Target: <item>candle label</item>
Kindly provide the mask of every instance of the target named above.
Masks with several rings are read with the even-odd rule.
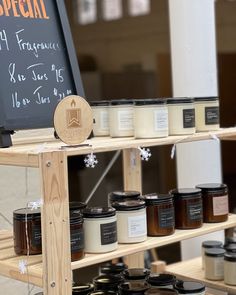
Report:
[[[219,257],[221,258],[215,258],[214,261],[214,277],[216,277],[220,279],[223,279],[224,275],[224,258],[222,257],[223,258]]]
[[[187,205],[187,209],[188,219],[192,221],[197,220],[201,220],[202,218],[202,204],[200,201],[199,203],[189,204]]]
[[[42,242],[41,241],[41,226],[39,225],[32,224],[32,241],[31,239],[32,246],[40,246]]]
[[[226,196],[214,197],[213,198],[213,214],[214,216],[218,216],[228,214],[229,210],[228,201],[228,195],[224,195]]]
[[[167,130],[168,128],[168,110],[167,108],[163,109],[165,108],[159,110],[155,110],[154,113],[154,130],[157,131]]]
[[[70,234],[71,236],[71,240],[70,238],[71,244],[71,252],[74,253],[83,249],[84,249],[84,233],[83,228],[78,228],[80,229],[71,230]]]
[[[206,107],[205,110],[205,124],[207,125],[211,125],[218,124],[219,122],[219,107]]]
[[[160,227],[163,228],[172,228],[174,225],[174,209],[172,208],[167,208],[163,209],[159,208],[158,213],[158,222]]]
[[[119,130],[124,130],[122,131],[129,130],[133,130],[134,126],[133,119],[133,111],[132,109],[130,110],[126,110],[118,111],[118,126]]]
[[[100,114],[100,128],[105,131],[109,130],[109,120],[108,111],[101,111]]]
[[[183,112],[183,127],[186,128],[194,128],[195,126],[195,109],[184,109]]]
[[[116,242],[117,242],[117,223],[115,220],[114,222],[103,224],[100,225],[101,239],[101,245],[105,245],[112,244]]]
[[[138,237],[146,235],[147,231],[146,220],[146,216],[145,214],[143,215],[136,216],[130,217],[128,217],[128,237],[131,238]]]

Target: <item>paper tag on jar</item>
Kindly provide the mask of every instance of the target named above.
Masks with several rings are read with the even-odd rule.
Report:
[[[228,199],[228,195],[224,195],[226,196],[217,197],[213,197],[213,215],[216,216],[228,214],[229,210]]]
[[[128,217],[128,234],[129,238],[139,237],[145,235],[146,235],[147,230],[146,221],[146,215],[139,215],[141,216]]]

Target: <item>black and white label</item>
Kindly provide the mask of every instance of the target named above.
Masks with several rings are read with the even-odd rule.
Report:
[[[218,124],[219,122],[219,107],[206,107],[205,110],[205,124],[207,125],[211,125]]]
[[[158,211],[158,220],[160,228],[172,228],[174,225],[174,208],[169,208],[161,209],[161,207]]]
[[[117,242],[117,223],[115,220],[114,222],[103,224],[100,225],[101,239],[101,245],[105,245],[112,244],[116,242]]]
[[[71,230],[70,235],[71,233],[71,253],[74,253],[79,251],[83,249],[84,249],[84,233],[83,228],[79,228],[81,229]]]
[[[36,224],[32,224],[32,242],[31,240],[32,246],[40,246],[42,242],[41,239],[41,227],[38,223],[38,225]]]
[[[183,127],[186,128],[191,128],[195,127],[195,109],[184,109],[183,112]]]
[[[202,218],[202,202],[198,202],[200,203],[189,204],[187,205],[187,209],[188,219],[193,221],[197,220],[201,220]]]

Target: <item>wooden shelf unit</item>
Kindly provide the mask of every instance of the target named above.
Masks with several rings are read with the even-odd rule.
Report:
[[[224,284],[224,281],[214,281],[205,279],[204,274],[204,272],[202,268],[202,257],[198,257],[193,259],[181,262],[167,266],[167,272],[176,275],[177,278],[185,280],[192,280],[196,281],[203,282],[207,287],[212,288],[233,294],[236,294],[236,286],[233,286]]]
[[[70,247],[69,210],[68,177],[67,157],[73,156],[87,154],[93,151],[93,153],[123,150],[123,168],[124,190],[137,190],[142,191],[142,175],[141,162],[138,147],[148,147],[209,139],[216,135],[219,139],[232,140],[236,137],[236,128],[229,128],[213,132],[205,132],[196,134],[189,136],[170,136],[166,138],[140,140],[132,138],[94,138],[85,142],[86,146],[69,147],[57,140],[47,140],[45,142],[30,142],[26,144],[17,144],[12,147],[4,149],[0,149],[0,165],[7,165],[39,168],[40,172],[42,191],[43,204],[42,209],[42,255],[30,257],[28,263],[28,275],[20,275],[18,267],[19,257],[14,256],[12,245],[12,237],[5,231],[0,233],[0,274],[23,281],[29,281],[34,284],[39,286],[43,286],[44,291],[44,295],[71,295],[72,285],[72,269],[80,268],[100,262],[106,261],[121,256],[128,255],[128,262],[131,267],[138,266],[137,252],[140,253],[144,250],[149,249],[223,229],[236,226],[236,217],[232,214],[228,222],[210,225],[204,225],[201,229],[185,231],[178,231],[172,236],[160,238],[149,238],[145,243],[126,245],[120,245],[118,250],[113,252],[97,255],[88,255],[82,260],[71,264]]]

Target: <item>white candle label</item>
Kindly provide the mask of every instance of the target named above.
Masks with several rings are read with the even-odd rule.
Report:
[[[121,110],[123,111],[118,111],[118,124],[119,130],[133,130],[134,127],[132,126],[134,125],[133,120],[133,110]]]
[[[183,112],[183,127],[186,128],[191,128],[195,127],[195,109],[184,109]]]
[[[101,245],[105,245],[112,244],[116,242],[117,242],[117,223],[115,220],[114,222],[103,224],[100,225],[101,237]]]
[[[71,230],[70,234],[71,252],[74,253],[80,250],[84,249],[84,232],[82,228],[81,229]]]
[[[141,216],[128,217],[128,234],[129,238],[139,237],[145,235],[146,235],[147,231],[146,220],[146,215],[139,215]]]
[[[219,278],[223,278],[224,276],[224,258],[222,257],[223,258],[218,258],[214,259],[214,276]]]
[[[105,131],[109,129],[109,120],[108,111],[101,111],[100,114],[100,128]]]
[[[169,208],[163,209],[160,208],[158,211],[158,222],[160,227],[163,228],[172,228],[174,225],[174,210],[173,208]]]
[[[228,195],[224,196],[216,197],[213,197],[213,215],[216,216],[228,214],[229,210],[228,199]]]
[[[211,125],[218,124],[219,122],[219,107],[206,107],[205,110],[205,124],[207,125]]]
[[[168,110],[166,109],[161,109],[159,110],[155,110],[154,113],[154,130],[157,131],[167,130],[168,128]]]

